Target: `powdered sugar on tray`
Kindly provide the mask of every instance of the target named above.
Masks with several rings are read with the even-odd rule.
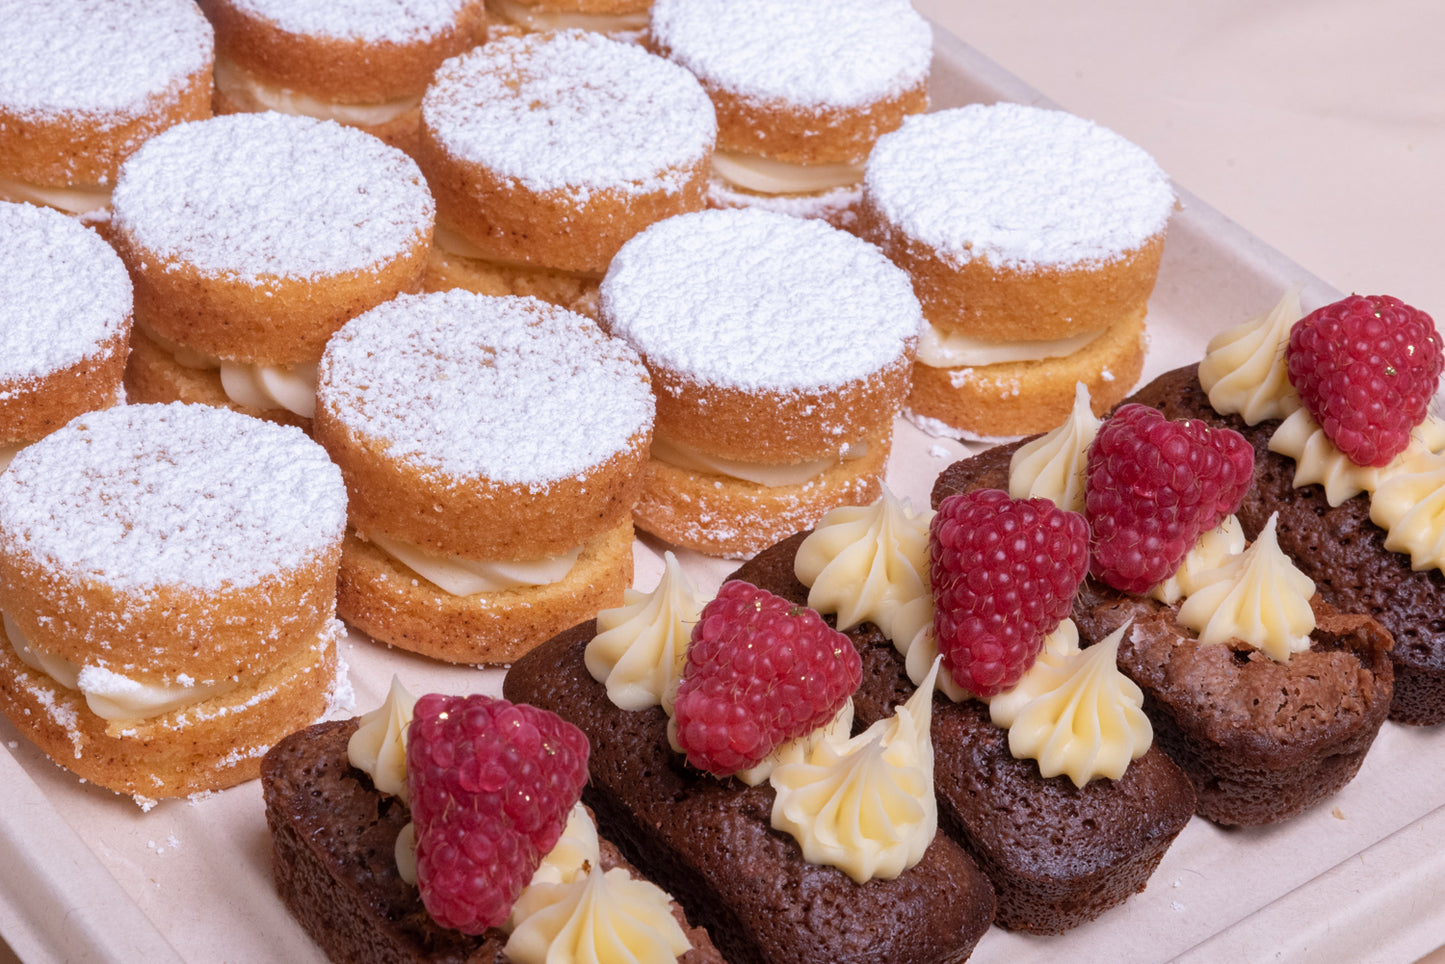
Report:
[[[128,330],[132,308],[132,285],[120,257],[104,240],[72,218],[48,208],[0,202],[0,304],[5,307],[0,323],[0,384],[44,377],[98,354],[103,346]]]
[[[149,112],[154,98],[173,98],[191,77],[213,61],[213,30],[192,0],[0,0],[0,107],[25,119],[73,112],[104,129]]]
[[[314,279],[373,268],[409,250],[432,228],[435,204],[418,167],[407,155],[360,131],[333,122],[268,112],[230,115],[181,124],[150,140],[122,166],[112,201],[116,232],[148,253],[190,265],[202,271],[260,284],[265,278]]]
[[[841,385],[873,374],[898,359],[919,335],[923,318],[909,278],[870,244],[819,221],[798,219],[762,210],[708,210],[658,222],[627,242],[614,259],[599,290],[599,308],[609,330],[632,343],[653,364],[705,382],[752,391],[791,391]]]
[[[353,319],[332,338],[322,360],[317,403],[361,436],[385,440],[388,456],[455,478],[545,488],[550,482],[587,473],[628,448],[652,424],[654,404],[648,375],[640,359],[624,342],[609,337],[589,319],[531,298],[494,298],[455,290],[419,296],[402,296]]]
[[[266,422],[223,409],[179,404],[123,406],[85,415],[20,452],[0,479],[0,549],[77,578],[96,578],[120,591],[144,592],[162,584],[208,591],[249,586],[274,573],[309,563],[341,540],[345,524],[346,497],[340,474],[323,449],[298,429]]]
[[[1145,151],[1105,127],[1063,112],[1011,104],[970,106],[906,118],[901,129],[879,139],[867,163],[863,204],[873,206],[908,237],[935,248],[944,260],[957,264],[980,258],[1003,267],[1067,266],[1111,261],[1139,247],[1164,230],[1175,205],[1175,194],[1165,173]]]
[[[479,0],[230,0],[231,5],[238,10],[273,23],[281,30],[294,34],[373,42],[413,43],[434,37],[453,27],[460,12]]]
[[[905,0],[654,0],[650,30],[657,46],[712,87],[756,101],[777,101],[803,107],[860,107],[895,96],[926,82],[933,54],[930,24]]]
[[[444,63],[423,100],[423,123],[448,152],[539,193],[561,191],[582,202],[595,191],[609,190],[631,195],[681,189],[692,168],[711,151],[717,133],[713,105],[693,75],[637,46],[592,33],[568,31],[495,40]]]

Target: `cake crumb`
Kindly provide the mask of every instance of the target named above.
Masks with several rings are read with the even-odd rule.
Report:
[[[1332,816],[1336,819],[1341,820],[1347,819],[1339,807],[1334,807],[1331,812]]]

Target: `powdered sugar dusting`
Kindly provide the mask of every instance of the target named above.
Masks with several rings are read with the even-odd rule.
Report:
[[[462,9],[479,4],[480,0],[230,0],[232,6],[238,10],[270,21],[282,30],[294,34],[369,42],[386,41],[397,43],[421,42],[451,29]]]
[[[213,28],[191,0],[0,0],[0,103],[24,117],[43,117],[72,113],[93,118],[103,129],[149,112],[154,98],[173,98],[190,78],[213,60]]]
[[[654,404],[649,379],[640,359],[624,342],[609,337],[590,319],[530,298],[495,298],[456,290],[418,296],[402,296],[353,319],[333,337],[322,360],[317,402],[361,435],[389,442],[388,455],[452,477],[545,488],[549,482],[585,474],[612,458],[652,424]]]
[[[870,244],[819,221],[798,219],[762,210],[708,210],[660,221],[627,242],[614,259],[600,289],[598,306],[611,331],[627,339],[652,363],[709,383],[752,391],[787,391],[841,385],[873,374],[902,356],[921,331],[922,313],[908,277]]]
[[[85,415],[22,451],[0,477],[0,548],[73,577],[98,579],[120,591],[145,592],[164,584],[208,591],[249,586],[278,570],[305,565],[340,541],[345,527],[345,492],[340,473],[321,448],[298,429],[265,422],[224,409],[178,404],[125,406]]]
[[[0,382],[40,378],[97,355],[100,346],[126,331],[132,310],[132,286],[118,254],[94,232],[58,211],[30,205],[0,202]]]
[[[1167,176],[1145,151],[1110,130],[1066,113],[1013,104],[977,105],[907,118],[901,129],[880,138],[867,163],[864,185],[865,203],[871,203],[909,237],[936,248],[943,258],[959,264],[979,257],[999,266],[1075,265],[1110,261],[1139,247],[1164,230],[1176,199]]]
[[[687,71],[634,45],[591,33],[568,31],[495,40],[442,64],[423,102],[423,120],[452,155],[518,182],[534,192],[563,191],[582,202],[598,189],[634,194],[680,190],[688,169],[710,154],[717,133],[713,106],[697,80]]]
[[[399,257],[429,232],[434,221],[435,205],[418,167],[406,154],[361,131],[328,121],[268,112],[231,115],[177,125],[148,142],[122,166],[112,201],[115,228],[149,252],[195,266],[202,271],[258,284],[269,278],[312,280],[367,269]]]
[[[711,85],[760,102],[778,101],[802,107],[859,107],[893,97],[926,81],[932,58],[931,28],[906,0],[654,0],[651,18],[652,35],[671,57]]]

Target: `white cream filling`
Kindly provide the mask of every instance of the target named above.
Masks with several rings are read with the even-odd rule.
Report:
[[[973,367],[1014,362],[1031,362],[1071,355],[1085,348],[1104,332],[1100,331],[1088,332],[1062,339],[1037,341],[994,341],[975,338],[953,332],[943,332],[931,324],[925,324],[917,352],[917,360],[933,368]]]
[[[649,11],[623,14],[588,14],[577,12],[539,10],[514,0],[487,0],[487,9],[489,14],[534,32],[573,29],[604,33],[645,30],[649,24]]]
[[[679,444],[654,436],[650,452],[652,458],[669,465],[689,471],[720,475],[765,486],[772,487],[802,484],[820,475],[840,461],[849,461],[862,458],[867,455],[868,446],[866,441],[845,444],[837,457],[786,464],[754,463],[716,457]]]
[[[713,172],[735,187],[763,194],[794,194],[820,192],[858,184],[862,180],[864,165],[852,163],[798,164],[752,155],[721,151],[715,151],[712,161]]]
[[[421,93],[375,104],[340,104],[321,100],[295,91],[265,83],[226,58],[217,57],[214,68],[214,82],[217,89],[237,103],[257,110],[270,110],[286,114],[307,116],[355,126],[375,126],[387,123],[406,112],[419,108],[422,97]]]
[[[519,587],[550,585],[564,579],[576,563],[582,552],[581,546],[566,553],[537,561],[482,561],[435,553],[403,541],[370,533],[363,537],[407,568],[443,591],[455,596],[467,596],[482,592],[497,592]]]
[[[227,397],[237,404],[259,409],[283,408],[305,418],[314,418],[318,377],[318,363],[303,363],[287,368],[272,366],[259,366],[238,362],[221,360],[219,364],[221,383]]]
[[[75,216],[109,208],[111,201],[111,188],[97,186],[48,187],[15,180],[0,178],[0,200],[21,203],[31,203],[53,208]]]
[[[144,683],[100,667],[81,666],[63,658],[34,649],[8,614],[3,614],[4,630],[18,658],[29,667],[47,676],[65,689],[81,691],[90,710],[103,719],[114,722],[147,719],[203,701],[233,688],[235,683],[227,682],[205,685],[185,684],[172,686]]]
[[[190,348],[175,344],[144,326],[145,334],[161,348],[171,354],[176,363],[184,367],[200,370],[219,370],[222,387],[228,399],[236,404],[262,410],[281,408],[305,418],[314,418],[319,362],[307,362],[288,367],[256,365],[238,361],[224,360]]]

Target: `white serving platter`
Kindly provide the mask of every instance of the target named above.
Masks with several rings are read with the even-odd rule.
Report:
[[[1098,920],[1059,937],[1032,937],[991,929],[971,959],[982,963],[1035,961],[1414,960],[1445,943],[1445,917],[1434,908],[1445,880],[1445,733],[1387,723],[1354,782],[1314,810],[1274,828],[1225,831],[1196,817],[1184,830],[1143,892]],[[143,813],[132,801],[83,783],[56,766],[0,719],[0,935],[27,962],[321,962],[323,957],[273,894],[269,843],[257,782],[190,800],[166,801]],[[1199,358],[1211,334],[1270,308],[1286,287],[1301,283],[1307,309],[1339,297],[1333,289],[1181,188],[1181,209],[1173,220],[1149,317],[1151,341],[1143,379]],[[449,666],[383,647],[354,634],[342,648],[361,710],[379,704],[394,673],[414,692],[500,693],[501,671]],[[952,36],[938,30],[932,89],[933,108],[1005,100],[1051,106],[1042,96]],[[922,505],[938,471],[971,449],[958,441],[933,438],[900,419],[888,479],[894,491]],[[661,571],[660,545],[639,539],[634,585],[650,589]],[[715,587],[736,563],[680,553],[699,585]]]

